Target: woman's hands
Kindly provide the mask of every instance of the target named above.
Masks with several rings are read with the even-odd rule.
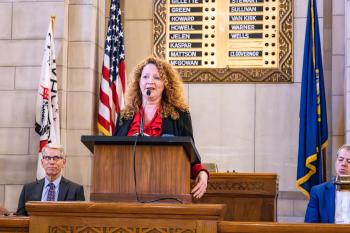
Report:
[[[195,180],[195,186],[191,191],[192,194],[194,198],[198,199],[202,197],[206,191],[208,178],[208,175],[206,171],[200,171],[197,176]]]

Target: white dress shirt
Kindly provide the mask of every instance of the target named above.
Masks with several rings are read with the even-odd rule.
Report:
[[[350,191],[336,191],[335,204],[335,219],[334,219],[336,224],[349,224],[350,222]]]
[[[59,186],[62,176],[61,174],[55,181],[51,182],[46,178],[48,177],[45,177],[44,187],[43,189],[41,201],[47,201],[47,197],[49,189],[49,183],[53,183],[55,186],[55,201],[57,201],[59,192]]]

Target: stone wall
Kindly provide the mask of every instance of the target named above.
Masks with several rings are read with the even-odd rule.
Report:
[[[344,71],[345,84],[347,84],[342,87],[345,89],[345,110],[346,114],[345,115],[345,119],[346,143],[350,144],[350,0],[345,0],[345,4],[343,7],[345,14],[344,19],[345,17],[345,31],[344,29],[345,35],[345,50]]]
[[[86,134],[96,134],[96,117],[100,74],[105,36],[106,21],[109,11],[110,0],[5,0],[0,2],[0,107],[2,111],[0,115],[0,203],[14,212],[22,185],[35,179],[38,143],[38,137],[34,131],[35,101],[45,37],[51,14],[56,16],[55,35],[58,71],[62,143],[65,147],[68,160],[64,175],[68,178],[84,185],[88,198],[91,172],[91,154],[80,142],[80,136]],[[294,187],[296,172],[298,141],[298,120],[303,51],[306,19],[307,0],[294,0],[294,82],[287,84],[184,84],[187,98],[191,110],[196,144],[204,162],[217,162],[220,171],[255,172],[274,172],[280,174],[280,197],[278,211],[280,221],[301,221],[305,210],[306,200]],[[349,28],[345,19],[349,14],[349,0],[335,0],[331,1],[317,0],[321,38],[324,49],[325,76],[330,137],[329,155],[334,155],[336,148],[344,142],[344,134],[350,130],[344,119],[344,107],[349,102],[344,100],[344,76],[349,79],[350,68],[349,55],[350,36],[349,29],[344,33],[344,27]],[[153,11],[153,0],[121,0],[125,35],[127,75],[140,60],[152,53],[153,33],[152,23]],[[330,158],[327,175],[331,177],[332,167]],[[350,86],[346,85],[346,97],[350,92]],[[345,36],[347,40],[346,50],[344,40]]]
[[[40,72],[40,68],[43,54],[45,35],[47,31],[51,14],[62,20],[56,20],[55,43],[56,43],[57,57],[58,79],[62,81],[62,72],[64,64],[64,60],[62,55],[64,35],[63,26],[63,19],[65,14],[63,1],[45,1],[41,2],[33,1],[1,1],[0,6],[0,75],[1,79],[0,83],[0,106],[1,110],[0,119],[0,139],[1,143],[0,150],[0,198],[1,204],[12,211],[16,208],[19,194],[23,183],[34,181],[36,173],[37,152],[38,146],[38,137],[34,131],[35,111],[35,101]]]
[[[35,180],[39,136],[34,132],[35,112],[35,103],[46,34],[52,14],[56,17],[54,33],[56,48],[57,72],[58,79],[61,135],[61,139],[67,155],[67,165],[63,173],[66,177],[84,185],[87,198],[89,198],[91,171],[91,156],[89,152],[80,142],[80,137],[85,134],[90,135],[96,132],[96,115],[98,80],[101,65],[105,28],[105,1],[91,0],[46,0],[40,1],[6,0],[0,3],[0,106],[1,110],[0,118],[0,204],[12,211],[16,211],[19,194],[23,184]]]
[[[332,13],[332,31],[328,33],[333,36],[331,38],[332,41],[331,45],[332,63],[331,78],[332,90],[331,88],[332,96],[332,106],[331,110],[332,118],[332,126],[331,124],[332,132],[333,147],[332,150],[332,159],[330,162],[334,161],[336,153],[338,148],[345,143],[345,110],[344,87],[345,81],[344,77],[345,53],[345,28],[346,30],[344,13],[345,5],[345,1],[342,0],[340,1],[333,0]],[[332,174],[334,174],[334,166],[329,169],[333,171]]]

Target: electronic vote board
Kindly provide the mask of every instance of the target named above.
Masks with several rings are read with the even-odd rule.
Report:
[[[163,58],[178,69],[184,81],[205,82],[265,82],[292,82],[293,58],[293,29],[292,0],[156,0],[154,18],[154,54]]]

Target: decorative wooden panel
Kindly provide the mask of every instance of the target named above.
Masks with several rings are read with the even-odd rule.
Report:
[[[210,173],[210,178],[208,184],[207,191],[201,200],[193,200],[193,202],[198,203],[226,204],[227,208],[225,220],[233,221],[276,221],[278,186],[278,178],[276,174],[262,173]]]

